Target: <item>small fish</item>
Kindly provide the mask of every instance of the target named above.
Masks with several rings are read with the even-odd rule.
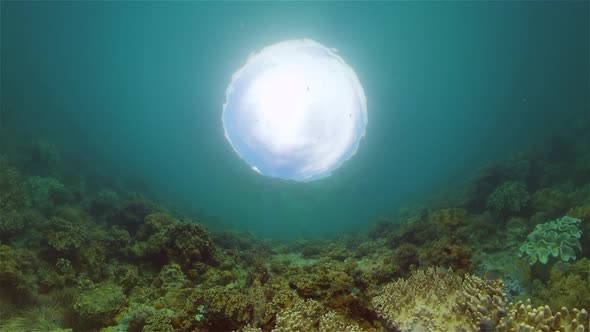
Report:
[[[552,267],[562,272],[569,272],[571,269],[571,265],[570,265],[566,263],[561,262],[557,261]]]
[[[484,275],[484,279],[487,280],[494,280],[501,279],[503,278],[505,274],[503,271],[499,270],[488,270]]]

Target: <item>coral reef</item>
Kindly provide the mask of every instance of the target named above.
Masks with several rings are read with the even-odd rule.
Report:
[[[588,326],[587,307],[590,296],[590,236],[590,178],[586,175],[588,155],[571,154],[566,161],[559,156],[559,150],[519,156],[487,167],[466,185],[464,197],[447,197],[393,211],[362,232],[325,239],[301,238],[291,243],[264,240],[250,233],[225,230],[211,232],[206,229],[208,219],[197,222],[146,197],[150,192],[136,192],[116,183],[128,183],[102,174],[65,173],[66,159],[54,145],[44,143],[15,161],[0,156],[0,331],[69,331],[108,332],[173,331],[177,332],[254,331],[452,331],[583,331]],[[505,304],[509,301],[532,299],[530,303]],[[35,157],[39,165],[29,163]]]
[[[581,250],[581,245],[579,239],[582,233],[578,227],[580,219],[564,216],[564,217],[542,224],[536,225],[534,231],[527,236],[527,241],[521,245],[519,249],[521,256],[525,256],[531,266],[538,261],[543,264],[547,263],[550,256],[558,257],[563,261],[576,260],[576,255],[574,249]]]

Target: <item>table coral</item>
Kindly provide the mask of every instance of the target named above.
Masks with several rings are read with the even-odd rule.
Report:
[[[501,311],[506,301],[501,281],[485,281],[479,278],[468,274],[464,277],[460,277],[442,268],[431,268],[416,271],[407,279],[399,279],[385,286],[381,294],[373,299],[372,303],[377,313],[381,318],[386,327],[404,332],[419,329],[431,331],[448,331],[477,330],[481,323],[498,320]]]

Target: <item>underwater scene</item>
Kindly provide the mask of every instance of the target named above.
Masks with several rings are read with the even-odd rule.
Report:
[[[590,1],[313,2],[13,1],[0,1],[0,332],[289,332],[590,331]]]

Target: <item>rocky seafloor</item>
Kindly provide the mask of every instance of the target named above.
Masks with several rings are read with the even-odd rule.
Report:
[[[511,157],[486,167],[445,197],[402,209],[372,223],[364,234],[345,234],[329,240],[302,239],[289,243],[271,243],[246,232],[231,231],[211,232],[198,220],[192,220],[137,192],[101,185],[96,181],[64,171],[58,147],[47,141],[35,140],[24,151],[5,153],[0,159],[0,331],[143,331],[147,332],[190,331],[587,331],[590,294],[590,150],[583,140],[553,138],[536,151]]]

